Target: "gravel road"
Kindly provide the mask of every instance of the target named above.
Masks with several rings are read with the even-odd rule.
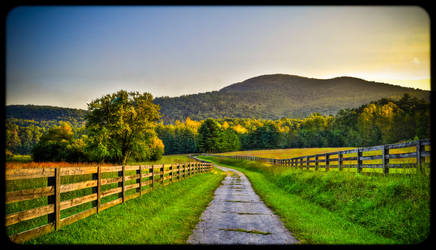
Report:
[[[293,244],[298,242],[285,227],[278,217],[268,208],[254,191],[246,176],[240,172],[232,169],[216,165],[216,167],[228,172],[227,176],[223,181],[221,186],[216,189],[214,198],[203,213],[199,222],[187,242],[189,244]]]

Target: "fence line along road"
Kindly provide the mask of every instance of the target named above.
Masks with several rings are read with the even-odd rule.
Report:
[[[416,141],[368,147],[363,147],[351,150],[342,151],[319,154],[303,156],[286,159],[282,159],[266,158],[254,156],[236,155],[229,156],[225,155],[205,154],[206,155],[243,160],[247,160],[267,162],[276,165],[296,167],[303,169],[315,168],[316,171],[320,167],[324,167],[327,171],[331,168],[339,168],[340,171],[344,168],[357,168],[357,172],[361,172],[363,168],[383,168],[383,173],[388,174],[390,168],[409,168],[414,167],[421,172],[423,171],[422,163],[430,162],[431,144],[430,139],[423,139]],[[390,153],[391,149],[403,149],[410,152]],[[373,163],[374,160],[381,160],[382,163]],[[397,163],[389,162],[392,158]],[[364,151],[366,155],[363,155]]]
[[[134,166],[106,166],[84,167],[31,168],[11,169],[6,169],[6,181],[16,181],[21,180],[30,181],[43,178],[47,181],[47,186],[30,189],[6,192],[6,204],[8,205],[13,203],[47,197],[47,205],[8,214],[6,214],[5,223],[6,227],[37,218],[43,216],[48,216],[48,224],[15,234],[9,237],[12,241],[17,243],[26,241],[43,234],[53,231],[111,207],[124,202],[130,199],[138,197],[152,190],[156,183],[160,183],[164,185],[187,178],[192,175],[210,171],[213,167],[212,163],[196,162],[186,162],[188,163],[176,164],[144,165]],[[61,211],[70,208],[84,204],[90,202],[94,202],[92,208],[61,219]],[[61,200],[61,193],[85,189],[86,188],[93,188],[92,194],[77,197],[67,200]],[[92,174],[92,180],[77,182],[66,184],[62,184],[61,177],[68,178],[87,174]],[[117,199],[102,203],[102,198],[107,197],[112,195],[118,195]],[[103,173],[118,173],[118,177],[112,178],[104,178]],[[102,187],[111,184],[118,184],[118,187],[103,190]],[[137,189],[133,194],[126,195],[126,190]],[[127,170],[131,173],[135,171],[133,175],[126,175]],[[143,188],[149,186],[144,191]],[[129,184],[135,180],[135,183]]]

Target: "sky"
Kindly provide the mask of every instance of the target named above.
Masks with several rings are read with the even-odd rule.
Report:
[[[420,7],[406,6],[183,6],[21,6],[11,10],[6,18],[6,105],[17,104],[47,105],[85,109],[92,100],[122,89],[130,91],[149,92],[155,97],[184,95],[217,90],[229,85],[260,75],[281,73],[321,79],[348,76],[426,90],[430,90],[430,20],[426,11]]]

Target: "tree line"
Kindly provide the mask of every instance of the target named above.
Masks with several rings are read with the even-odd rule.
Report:
[[[130,159],[137,160],[157,160],[164,154],[179,154],[205,152],[222,152],[242,150],[312,147],[325,147],[370,146],[430,137],[430,105],[427,101],[405,94],[398,100],[386,98],[352,109],[342,109],[335,115],[322,115],[315,112],[303,119],[283,118],[275,120],[248,118],[236,118],[208,119],[197,121],[187,118],[184,122],[178,121],[172,124],[164,124],[159,113],[159,106],[152,102],[152,95],[145,93],[120,91],[95,100],[89,104],[84,123],[57,122],[41,126],[42,122],[18,119],[8,119],[6,123],[7,155],[31,153],[35,161],[96,161],[125,162]]]
[[[219,152],[243,150],[313,147],[353,147],[368,146],[394,143],[406,140],[430,137],[430,104],[423,99],[412,97],[408,94],[404,94],[399,100],[384,98],[353,109],[342,109],[335,115],[322,115],[318,113],[313,113],[303,119],[282,118],[277,120],[242,118],[207,119],[203,121],[194,121],[188,118],[183,122],[177,121],[173,124],[166,125],[162,122],[158,124],[156,130],[159,138],[161,138],[165,146],[165,154],[175,154],[205,152]]]

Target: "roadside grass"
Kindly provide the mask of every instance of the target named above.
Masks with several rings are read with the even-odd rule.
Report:
[[[256,191],[262,198],[282,219],[287,227],[303,243],[322,244],[413,244],[422,242],[428,237],[430,228],[430,184],[429,177],[424,175],[396,175],[360,174],[335,171],[323,172],[308,171],[286,167],[272,167],[259,162],[207,157],[200,157],[238,170],[247,175]]]
[[[155,190],[135,199],[130,200],[125,203],[106,210],[99,214],[92,215],[87,218],[62,228],[58,231],[50,233],[29,241],[24,244],[184,244],[198,222],[201,214],[213,198],[214,190],[218,187],[225,176],[224,172],[215,169],[210,172],[193,176],[182,181],[163,187],[157,185]]]

